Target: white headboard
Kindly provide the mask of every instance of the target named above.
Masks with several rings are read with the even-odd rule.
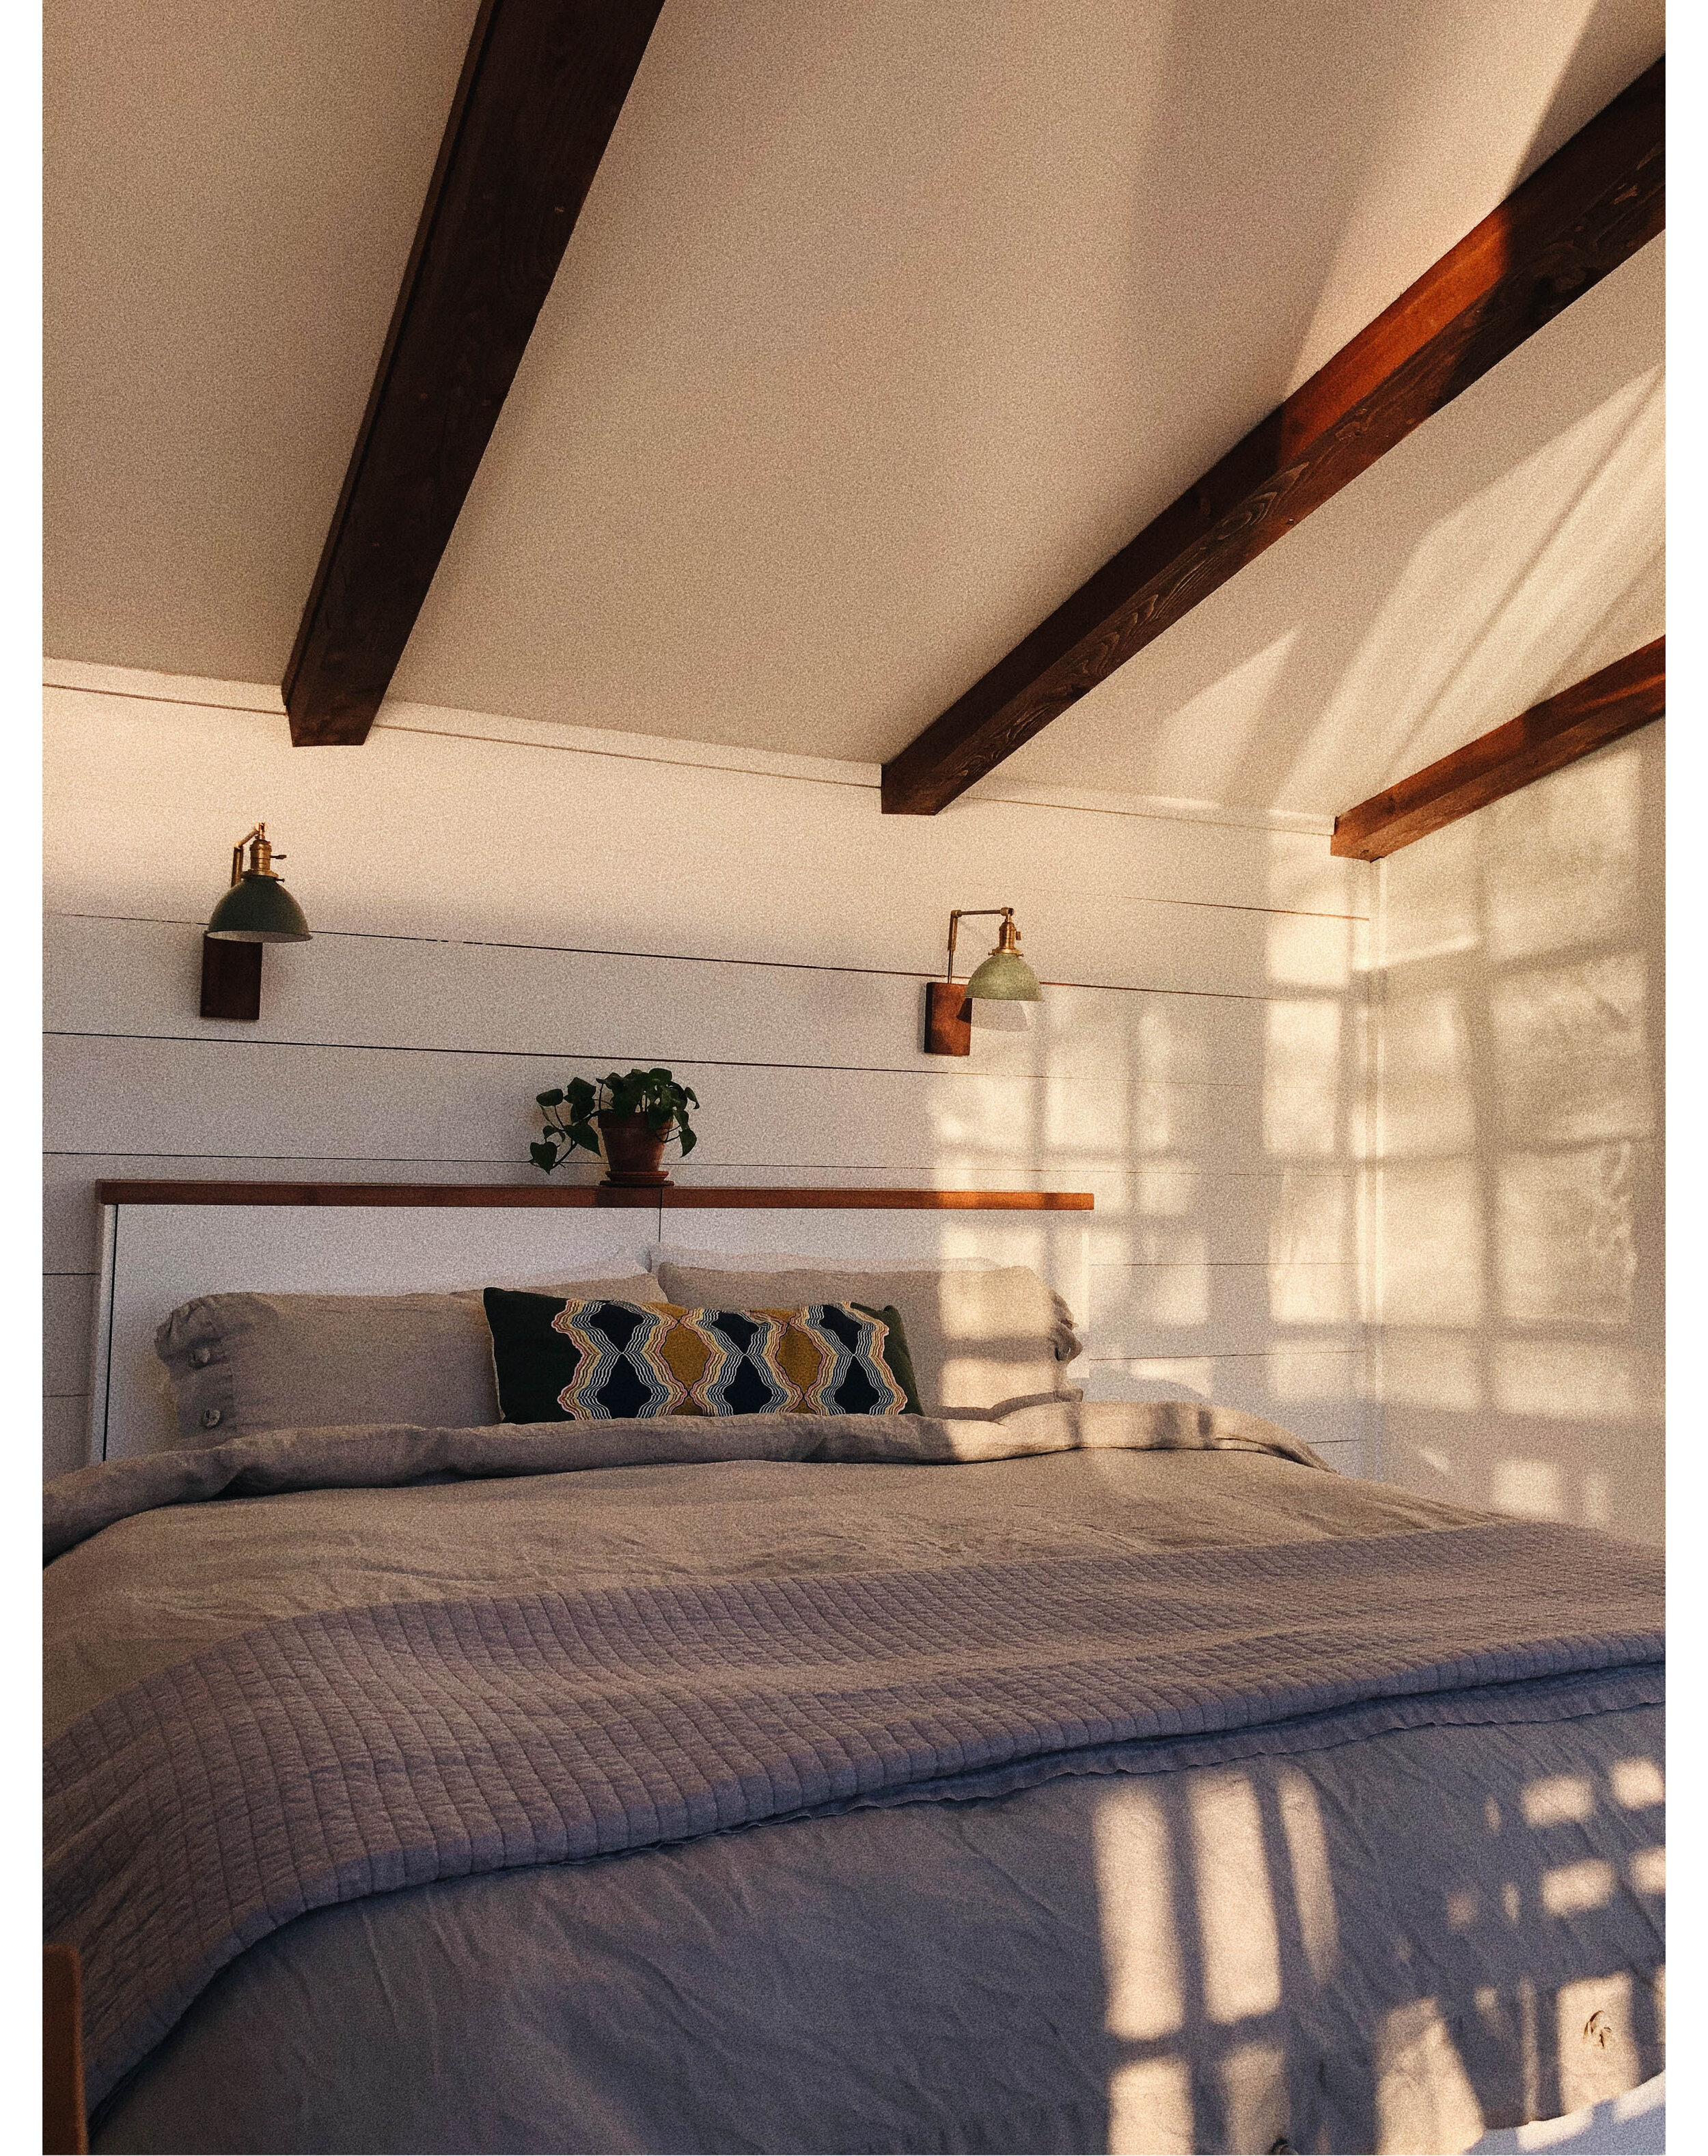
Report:
[[[108,1182],[100,1186],[104,1219],[88,1455],[93,1461],[141,1454],[175,1443],[176,1419],[152,1342],[161,1320],[191,1296],[226,1291],[393,1293],[426,1289],[530,1284],[593,1270],[609,1260],[645,1265],[660,1242],[730,1253],[785,1251],[875,1266],[950,1265],[979,1259],[1031,1266],[1064,1296],[1083,1327],[1087,1314],[1090,1194],[1079,1193],[675,1188],[658,1193],[571,1188]]]

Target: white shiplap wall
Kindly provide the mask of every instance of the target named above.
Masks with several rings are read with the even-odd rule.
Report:
[[[1355,1470],[1378,1466],[1366,1409],[1360,1177],[1366,1090],[1364,945],[1372,878],[1362,865],[1331,860],[1322,834],[1103,797],[974,800],[931,820],[880,817],[875,769],[392,706],[362,748],[292,750],[272,691],[61,665],[47,691],[46,1455],[50,1472],[79,1460],[86,1410],[99,1178],[110,1175],[526,1182],[533,1094],[572,1070],[667,1062],[701,1095],[700,1146],[678,1180],[1090,1188],[1095,1193],[1088,1359],[1075,1369],[1094,1394],[1183,1388],[1273,1414]],[[311,944],[268,952],[260,1024],[208,1023],[196,1015],[201,926],[224,882],[232,841],[264,816],[316,935]],[[1033,1012],[992,1011],[965,1062],[920,1051],[921,984],[938,964],[949,907],[1013,903],[1048,993]]]

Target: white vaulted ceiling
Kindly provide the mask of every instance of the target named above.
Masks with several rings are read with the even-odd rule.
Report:
[[[546,721],[864,760],[889,757],[1655,58],[1664,41],[1659,0],[1307,0],[1285,10],[1261,0],[669,0],[393,686],[400,697]],[[254,681],[281,674],[359,421],[474,11],[474,0],[56,1],[49,13],[47,648],[54,656]],[[1009,761],[986,788],[1098,788],[1331,813],[1660,630],[1660,244],[1591,293]]]

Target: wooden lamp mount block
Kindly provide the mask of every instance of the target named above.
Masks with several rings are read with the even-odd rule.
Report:
[[[924,1052],[936,1055],[966,1056],[970,1054],[972,1011],[964,982],[932,981],[926,985]]]
[[[260,1014],[260,992],[264,944],[203,936],[199,1015],[204,1019],[258,1021]]]

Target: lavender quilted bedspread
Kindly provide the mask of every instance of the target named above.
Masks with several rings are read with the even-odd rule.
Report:
[[[1526,1720],[1562,1686],[1582,1687],[1584,1712],[1659,1698],[1661,1611],[1659,1558],[1565,1527],[1491,1522],[1266,1547],[1071,1553],[885,1568],[391,1600],[272,1617],[141,1676],[80,1713],[52,1742],[47,1758],[47,1932],[83,1952],[89,2093],[98,2102],[239,1952],[305,1911],[423,1881],[598,1856],[828,1809],[979,1794],[1003,1777],[1160,1768],[1290,1744],[1314,1718],[1346,1717],[1348,1734],[1419,1719]]]

